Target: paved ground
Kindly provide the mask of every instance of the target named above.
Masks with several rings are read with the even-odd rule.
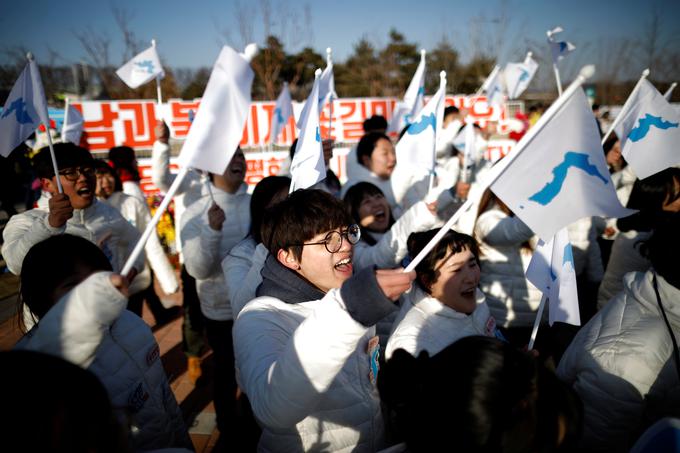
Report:
[[[160,348],[162,361],[172,388],[179,403],[189,430],[196,452],[203,453],[212,452],[220,434],[216,429],[214,418],[214,409],[211,399],[211,386],[207,384],[212,382],[212,367],[211,356],[208,352],[203,360],[204,375],[195,386],[191,384],[186,374],[186,360],[181,348],[181,317],[177,318],[164,326],[156,326],[153,316],[145,306],[143,318],[151,326]],[[16,308],[18,288],[18,279],[10,273],[1,273],[0,278],[0,350],[9,350],[21,336],[14,315]],[[176,296],[179,302],[182,298]]]

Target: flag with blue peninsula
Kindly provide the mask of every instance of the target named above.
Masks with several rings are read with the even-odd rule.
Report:
[[[546,32],[549,44],[550,45],[553,62],[554,64],[561,60],[565,57],[570,53],[575,50],[575,46],[571,42],[565,41],[558,41],[555,39],[555,35],[564,31],[560,26]]]
[[[560,229],[581,218],[595,215],[616,218],[629,215],[634,212],[623,207],[618,199],[610,177],[594,116],[583,91],[579,89],[513,160],[491,186],[493,192],[544,241],[548,241]]]
[[[306,101],[307,114],[304,118],[304,122],[300,124],[300,132],[291,164],[291,182],[289,194],[298,189],[305,189],[310,187],[326,178],[326,171],[319,125],[319,111],[318,107],[319,89],[321,81],[321,70],[317,68],[315,81],[310,94]]]
[[[163,78],[165,74],[160,62],[155,45],[153,45],[135,56],[116,71],[116,73],[126,85],[133,89],[145,84],[158,77]]]
[[[614,129],[621,142],[622,154],[638,178],[643,179],[669,167],[680,163],[680,114],[649,81],[645,79],[641,83],[638,90],[634,91],[626,109],[620,113],[622,120]]]
[[[508,63],[504,70],[504,75],[507,92],[508,99],[517,99],[527,88],[538,68],[538,63],[529,56],[522,63]]]
[[[0,155],[6,157],[18,146],[32,134],[41,122],[49,126],[46,102],[38,67],[34,60],[29,61],[12,88],[0,114]]]
[[[426,54],[424,50],[421,50],[421,58],[418,66],[402,100],[397,103],[393,112],[388,128],[388,132],[393,132],[400,133],[402,129],[413,122],[421,110],[424,106],[426,59]]]
[[[270,143],[275,143],[280,133],[286,125],[289,119],[293,114],[292,100],[287,82],[284,82],[283,87],[279,96],[277,99],[272,117],[269,136],[270,140]]]

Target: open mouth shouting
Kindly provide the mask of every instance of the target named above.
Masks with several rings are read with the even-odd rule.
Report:
[[[342,259],[341,259],[334,264],[334,269],[339,272],[343,274],[352,275],[353,268],[352,263],[352,256],[348,256]]]

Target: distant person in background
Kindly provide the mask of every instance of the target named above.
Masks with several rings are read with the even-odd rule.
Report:
[[[385,134],[387,130],[388,124],[384,116],[378,115],[374,115],[364,120],[362,124],[363,134],[364,135],[374,132]],[[361,163],[357,159],[356,154],[357,148],[357,144],[354,144],[350,149],[346,156],[345,169],[347,180],[355,179],[357,172],[362,173]]]
[[[146,197],[139,184],[141,180],[138,169],[138,165],[135,152],[133,149],[127,146],[119,146],[110,149],[108,157],[112,167],[116,172],[122,184],[123,193],[133,196],[146,204]]]

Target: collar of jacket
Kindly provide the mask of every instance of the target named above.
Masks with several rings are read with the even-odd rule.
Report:
[[[274,297],[286,303],[293,304],[322,299],[326,294],[300,276],[295,272],[281,265],[275,257],[270,254],[267,258],[261,273],[263,281],[258,288],[256,293],[257,297],[264,296]]]
[[[428,294],[419,287],[417,283],[413,283],[413,288],[409,294],[410,302],[419,309],[426,313],[451,318],[460,319],[471,318],[475,319],[479,318],[485,321],[489,314],[488,306],[485,301],[485,294],[477,287],[475,297],[477,305],[474,312],[469,315],[455,310],[441,302],[437,299]]]

